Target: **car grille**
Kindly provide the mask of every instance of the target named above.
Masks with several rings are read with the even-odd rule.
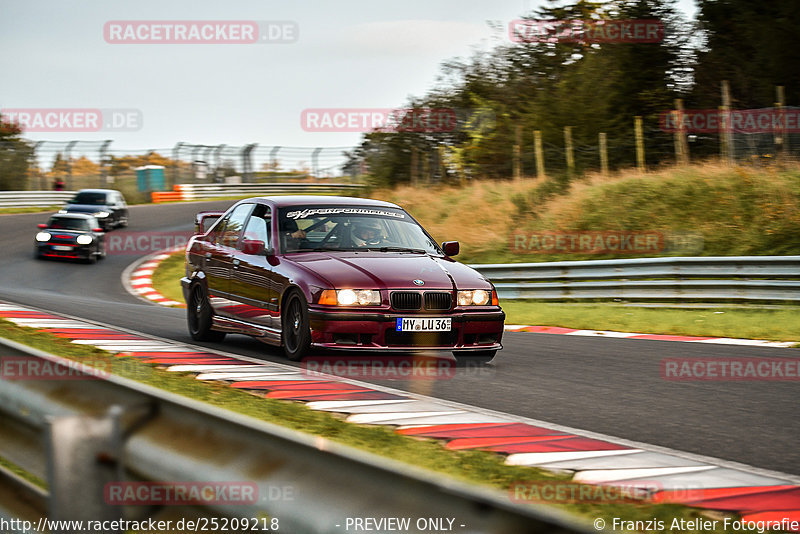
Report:
[[[448,310],[451,308],[452,300],[452,295],[448,292],[426,292],[424,295],[425,310]]]
[[[409,310],[419,310],[423,308],[423,300],[425,310],[434,311],[442,311],[451,309],[452,305],[452,292],[437,292],[431,291],[423,293],[414,291],[396,291],[391,293],[391,305],[393,309],[402,311]]]
[[[387,346],[407,346],[430,347],[451,347],[455,346],[458,339],[458,332],[454,330],[449,332],[398,332],[389,328],[385,334],[385,342]]]
[[[392,292],[391,297],[391,306],[396,310],[418,310],[421,308],[422,300],[422,295],[418,292]]]

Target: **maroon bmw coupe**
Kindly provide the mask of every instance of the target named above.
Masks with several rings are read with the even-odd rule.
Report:
[[[312,348],[384,352],[451,351],[458,360],[489,361],[501,347],[504,319],[493,284],[480,273],[452,259],[459,251],[458,241],[445,242],[440,247],[418,222],[400,207],[387,202],[347,197],[315,196],[258,197],[240,201],[225,212],[204,212],[197,215],[197,235],[191,238],[186,248],[186,275],[181,281],[187,308],[188,327],[193,340],[221,341],[227,333],[247,334],[282,348],[289,360],[301,360]]]

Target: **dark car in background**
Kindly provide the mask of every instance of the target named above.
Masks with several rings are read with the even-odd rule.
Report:
[[[106,257],[105,237],[99,222],[93,215],[74,213],[67,214],[58,214],[51,216],[47,223],[39,224],[39,231],[35,237],[35,247],[34,254],[37,259],[54,258],[80,259],[92,263]]]
[[[106,231],[119,227],[124,227],[128,225],[128,208],[123,195],[119,191],[107,189],[82,189],[76,193],[58,213],[62,214],[71,213],[80,213],[92,215],[99,221],[101,227]]]
[[[205,212],[196,221],[200,234],[191,238],[186,248],[186,276],[181,280],[187,309],[189,331],[194,340],[222,340],[226,333],[247,334],[272,345],[282,346],[289,360],[300,360],[312,349],[335,349],[384,352],[451,351],[457,360],[490,361],[501,346],[505,314],[499,306],[496,292],[490,281],[473,269],[452,259],[458,252],[458,242],[444,242],[441,247],[408,213],[393,203],[356,198],[319,196],[289,196],[243,199],[224,213]],[[218,218],[210,228],[203,232],[204,221]]]

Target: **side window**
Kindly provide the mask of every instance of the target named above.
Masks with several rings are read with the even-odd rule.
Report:
[[[268,249],[270,245],[270,223],[271,223],[269,207],[258,204],[254,209],[247,223],[244,234],[245,239],[262,241]]]
[[[220,225],[219,230],[216,236],[215,242],[220,245],[234,248],[237,246],[240,234],[243,228],[244,224],[254,204],[241,204],[234,209],[229,215],[224,222],[224,226]]]

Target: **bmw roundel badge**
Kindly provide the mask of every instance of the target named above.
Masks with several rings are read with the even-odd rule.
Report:
[[[424,285],[425,282],[423,280],[419,279],[416,279],[412,281],[415,285],[420,286]]]

